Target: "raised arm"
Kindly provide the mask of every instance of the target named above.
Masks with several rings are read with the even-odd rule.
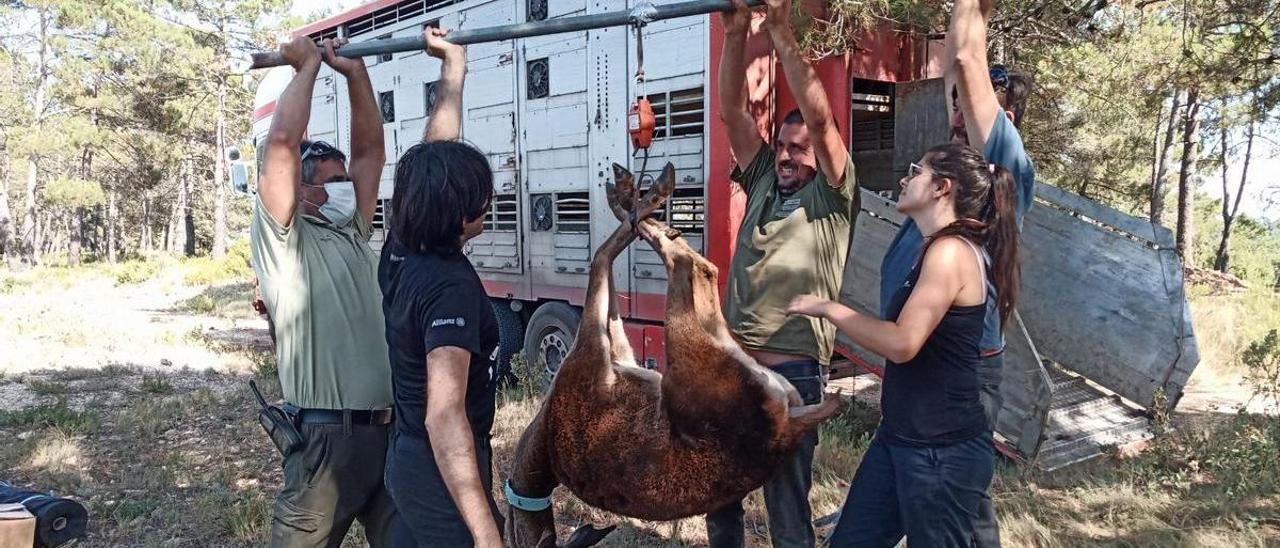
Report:
[[[733,12],[721,12],[720,17],[725,30],[725,37],[718,75],[718,88],[721,120],[726,126],[730,146],[739,168],[744,169],[750,164],[765,143],[761,138],[755,119],[748,110],[747,91],[745,87],[746,67],[744,60],[744,50],[751,23],[751,12],[741,0],[734,0],[736,8]]]
[[[259,196],[271,217],[282,226],[289,227],[298,205],[298,195],[300,182],[301,140],[309,122],[312,94],[321,59],[315,44],[307,36],[299,36],[281,46],[281,53],[297,73],[278,99],[270,128],[265,138],[263,171],[258,184]]]
[[[502,547],[502,542],[497,523],[493,518],[477,464],[474,438],[465,409],[465,398],[470,357],[470,352],[460,347],[442,346],[431,350],[427,356],[428,368],[427,374],[425,426],[429,436],[434,457],[451,496],[475,542],[476,547]]]
[[[957,105],[963,114],[970,145],[980,151],[984,151],[996,116],[1004,115],[992,86],[987,55],[987,25],[995,0],[956,0],[948,32],[945,41],[946,48],[944,80],[948,86],[953,85],[958,92]],[[952,92],[948,88],[948,102]]]
[[[766,22],[775,51],[783,67],[785,78],[796,99],[798,107],[805,121],[816,158],[829,184],[834,187],[842,187],[848,159],[848,152],[833,117],[826,93],[812,66],[804,57],[790,23],[792,0],[766,0],[768,4]]]
[[[348,171],[356,192],[358,210],[367,222],[372,222],[375,211],[380,181],[386,158],[381,114],[377,105],[363,58],[348,58],[335,55],[334,48],[345,43],[346,39],[341,39],[337,42],[325,40],[325,62],[347,79],[351,109],[351,158]]]
[[[442,60],[440,80],[436,87],[436,105],[424,134],[424,141],[455,140],[460,137],[462,110],[462,98],[466,67],[465,51],[463,47],[448,42],[445,38],[449,31],[428,26],[424,31],[428,55]]]

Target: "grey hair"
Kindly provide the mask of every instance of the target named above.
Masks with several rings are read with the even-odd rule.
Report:
[[[300,172],[302,184],[311,184],[314,178],[317,167],[324,158],[320,157],[311,157],[301,161]]]
[[[347,159],[345,154],[334,147],[332,153],[321,156],[312,156],[302,160],[300,167],[300,180],[302,184],[314,184],[315,173],[320,162],[326,159],[336,159],[345,164]],[[306,151],[313,141],[307,140],[303,140],[300,144],[301,151]]]

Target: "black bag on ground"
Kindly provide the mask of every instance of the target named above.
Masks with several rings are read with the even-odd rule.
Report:
[[[71,499],[51,496],[45,493],[17,489],[6,483],[0,481],[0,503],[21,503],[36,519],[35,548],[56,548],[85,535],[88,524],[88,511],[83,505]]]
[[[250,380],[249,385],[260,406],[258,417],[260,423],[282,456],[286,457],[303,444],[302,436],[293,419],[281,406],[268,404],[258,388],[255,381]]]

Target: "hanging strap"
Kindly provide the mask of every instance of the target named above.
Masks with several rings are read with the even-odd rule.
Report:
[[[988,285],[987,278],[987,270],[990,263],[989,255],[983,250],[979,249],[979,247],[967,238],[961,237],[960,239],[966,243],[973,251],[977,259],[980,268],[981,284],[988,299],[993,291],[992,287]]]

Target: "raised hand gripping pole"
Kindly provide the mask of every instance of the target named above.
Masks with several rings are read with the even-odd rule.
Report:
[[[505,40],[635,24],[635,10],[622,10],[614,12],[544,20],[474,29],[453,30],[446,38],[449,42],[461,45]],[[345,57],[360,57],[392,53],[423,50],[427,46],[422,36],[381,39],[344,45],[334,51],[337,55]],[[645,11],[646,20],[654,21],[733,10],[734,6],[732,0],[693,0],[653,6]],[[252,53],[250,68],[255,69],[287,65],[279,52]],[[755,7],[763,5],[763,0],[745,0],[746,6]]]

